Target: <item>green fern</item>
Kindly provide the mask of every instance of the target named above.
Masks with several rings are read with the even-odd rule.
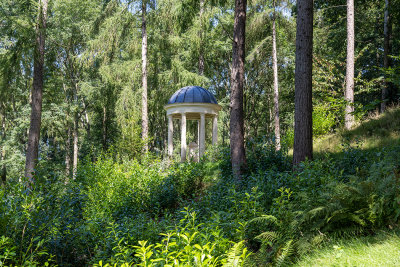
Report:
[[[339,210],[333,212],[331,216],[327,219],[327,223],[331,222],[340,221],[348,221],[356,223],[362,226],[366,226],[368,224],[360,217],[362,216],[353,213],[346,208]]]
[[[280,266],[284,266],[289,264],[290,262],[290,257],[294,252],[295,251],[294,247],[294,243],[292,239],[284,243],[284,244],[278,252],[276,256],[277,256],[276,260],[275,261],[275,266],[279,267]]]
[[[244,245],[242,240],[242,242],[235,243],[234,245],[229,251],[226,256],[226,260],[223,265],[225,267],[230,267],[243,266],[243,264],[246,258],[250,255],[247,251],[247,249]]]
[[[249,221],[249,224],[256,224],[273,225],[277,225],[278,223],[278,221],[276,217],[271,215],[263,215],[259,217],[257,217]]]
[[[279,233],[270,231],[268,232],[264,232],[256,237],[256,238],[264,243],[269,242],[269,243],[273,243],[277,241],[282,236]]]

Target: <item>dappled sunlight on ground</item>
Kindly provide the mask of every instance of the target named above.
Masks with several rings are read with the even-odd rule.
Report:
[[[334,241],[330,243],[316,253],[304,256],[295,266],[400,266],[400,237],[394,233],[387,233],[383,232],[373,237],[369,236],[356,239]]]
[[[338,153],[342,152],[343,148],[347,146],[364,150],[372,150],[392,145],[398,143],[400,140],[400,108],[396,107],[389,110],[384,114],[372,116],[349,131],[341,130],[334,134],[327,135],[318,139],[314,140],[314,152],[316,153],[316,157],[326,153]]]

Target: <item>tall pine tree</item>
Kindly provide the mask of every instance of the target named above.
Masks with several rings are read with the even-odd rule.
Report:
[[[355,38],[354,31],[354,0],[347,0],[347,49],[346,72],[346,79],[345,98],[346,102],[345,113],[345,128],[350,130],[353,125],[354,121],[354,113],[353,115],[354,109],[354,36]]]
[[[297,165],[307,158],[311,160],[313,155],[312,132],[312,59],[313,37],[313,0],[298,0],[297,5],[298,10],[297,21],[296,46],[295,81],[295,115],[294,138],[293,161],[293,165]]]
[[[233,46],[232,68],[231,79],[230,114],[230,144],[232,169],[234,176],[238,179],[240,179],[242,169],[246,163],[244,143],[244,123],[243,100],[244,74],[245,54],[245,36],[246,16],[247,0],[235,0],[235,18],[234,23]]]
[[[31,108],[30,125],[28,139],[28,144],[26,154],[25,176],[32,179],[34,170],[38,159],[39,147],[39,142],[41,125],[42,103],[43,88],[44,66],[45,45],[45,41],[48,0],[39,0],[39,9],[36,27],[36,35],[34,55],[33,91],[32,89]]]

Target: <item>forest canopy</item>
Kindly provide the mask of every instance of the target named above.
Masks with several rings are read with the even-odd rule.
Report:
[[[189,85],[202,86],[214,94],[222,109],[219,120],[220,144],[229,144],[229,106],[231,85],[232,41],[234,18],[234,1],[176,1],[172,0],[144,1],[145,9],[140,1],[65,1],[51,0],[47,6],[43,78],[43,110],[39,144],[39,158],[48,159],[68,172],[72,172],[74,157],[83,158],[88,154],[98,154],[111,148],[122,157],[135,158],[141,154],[143,146],[148,144],[149,150],[159,155],[166,155],[167,119],[163,108],[172,94],[180,88]],[[274,136],[274,88],[272,44],[272,23],[276,23],[277,70],[279,83],[279,108],[281,140],[290,147],[293,142],[296,3],[291,1],[256,1],[248,1],[247,8],[243,103],[244,113],[244,134],[246,141],[267,135]],[[33,84],[36,29],[41,1],[20,1],[3,0],[0,5],[1,23],[0,58],[1,64],[0,81],[1,91],[0,116],[2,123],[1,136],[2,162],[11,176],[17,175],[23,166],[27,147],[30,109]],[[382,102],[392,103],[398,99],[399,11],[396,1],[391,1],[388,40],[389,48],[385,48],[385,1],[355,1],[355,28],[354,115],[358,120],[379,107]],[[313,85],[313,136],[318,137],[344,126],[345,101],[344,96],[346,66],[346,2],[314,1]],[[147,57],[147,74],[148,138],[142,140],[142,84],[142,54],[143,10],[146,11]],[[382,100],[382,89],[386,87],[390,88]]]

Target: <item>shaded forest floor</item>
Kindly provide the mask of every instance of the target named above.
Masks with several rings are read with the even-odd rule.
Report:
[[[230,171],[229,148],[219,147],[209,151],[199,163],[173,163],[148,155],[138,160],[122,160],[115,154],[89,155],[81,163],[75,180],[68,180],[62,169],[42,161],[37,171],[35,187],[30,188],[18,177],[9,180],[7,185],[0,188],[0,261],[2,265],[112,266],[284,266],[296,264],[300,266],[339,265],[391,265],[393,257],[398,259],[400,204],[400,143],[398,137],[400,121],[400,109],[394,109],[379,117],[372,118],[351,131],[338,133],[317,141],[315,161],[305,161],[296,171],[292,171],[291,158],[284,150],[277,152],[272,139],[265,138],[247,143],[248,168],[241,181],[233,180]]]

